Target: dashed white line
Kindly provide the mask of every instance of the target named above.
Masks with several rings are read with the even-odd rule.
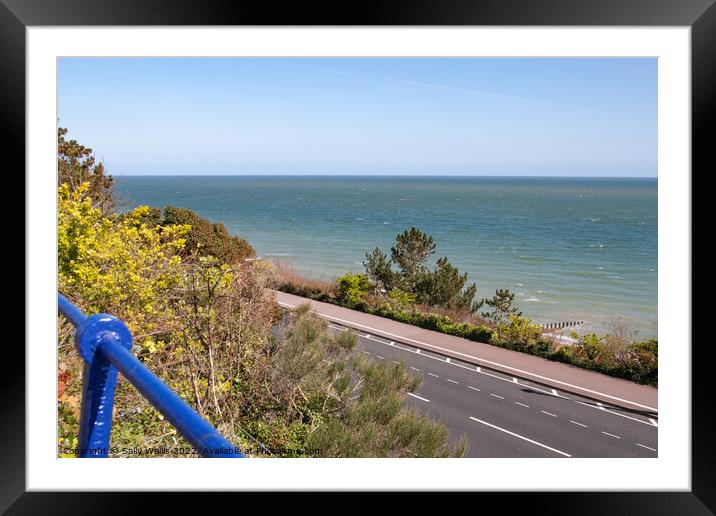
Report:
[[[636,443],[636,445],[641,447],[644,448],[648,449],[652,451],[657,452],[657,450],[648,446],[642,445],[644,444]]]
[[[503,399],[505,398],[496,394],[491,393],[490,395],[497,398],[502,399]]]
[[[407,394],[413,397],[421,400],[427,402],[431,401],[425,398],[409,392]]]
[[[469,388],[476,391],[480,392],[480,389],[475,387],[471,386],[468,385],[468,389]]]
[[[375,356],[379,359],[385,359],[385,357],[378,355]]]
[[[601,431],[601,433],[602,433],[609,436],[619,439],[621,439],[621,437],[604,431]]]
[[[400,364],[400,362],[395,360],[392,360],[392,362],[396,364]]]
[[[372,353],[366,351],[362,351],[362,353],[369,355]]]
[[[500,427],[474,417],[470,416],[470,419],[503,432],[536,445],[557,453],[566,457],[571,457],[571,455],[569,454],[551,447],[533,440]]]
[[[438,378],[440,377],[436,374],[432,373],[428,373],[428,375]]]
[[[554,417],[558,417],[557,415],[552,413],[541,410],[540,412],[547,415]]]
[[[420,372],[420,369],[410,366],[410,369]]]
[[[453,383],[458,384],[459,382],[448,378],[447,381]]]
[[[587,425],[571,420],[570,419],[570,423],[572,423],[576,425],[584,427],[588,427]]]
[[[514,402],[518,405],[522,406],[526,408],[530,408],[530,406],[526,404],[519,402]]]

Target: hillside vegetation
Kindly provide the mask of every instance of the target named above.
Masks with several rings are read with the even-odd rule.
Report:
[[[450,446],[446,428],[405,405],[406,394],[418,388],[420,379],[409,374],[401,364],[371,362],[355,351],[356,337],[350,333],[335,334],[306,305],[288,313],[279,308],[269,287],[274,281],[271,265],[251,259],[255,254],[249,243],[186,209],[168,207],[163,210],[142,206],[122,214],[115,213],[111,189],[112,183],[101,164],[96,164],[91,150],[65,139],[66,130],[59,129],[58,242],[59,290],[88,314],[107,312],[127,323],[134,337],[133,354],[234,443],[253,456],[388,457],[434,457],[459,456],[465,451],[466,441]],[[168,422],[120,375],[117,391],[111,439],[112,456],[131,457],[151,448],[159,451],[148,456],[185,456],[175,450],[187,444]],[[58,456],[77,446],[83,363],[74,346],[74,328],[62,317],[58,317]]]

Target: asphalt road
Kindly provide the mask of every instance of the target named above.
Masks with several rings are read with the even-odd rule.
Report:
[[[639,457],[656,458],[658,453],[658,421],[641,414],[544,387],[518,378],[463,362],[362,332],[357,332],[360,351],[375,360],[385,360],[403,363],[410,372],[422,377],[421,388],[407,397],[409,403],[447,426],[452,443],[462,436],[467,436],[469,443],[467,457],[555,457]],[[333,331],[354,331],[331,322]]]

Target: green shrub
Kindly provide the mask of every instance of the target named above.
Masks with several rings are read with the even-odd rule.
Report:
[[[213,256],[225,263],[233,263],[255,256],[255,250],[247,241],[237,236],[231,236],[223,224],[210,222],[190,210],[169,206],[164,209],[163,225],[191,225],[191,230],[186,236],[185,254],[187,255],[195,252],[202,256]]]
[[[370,293],[371,289],[370,283],[367,275],[359,274],[351,274],[349,273],[337,279],[339,295],[338,299],[347,306],[351,307],[355,307],[365,303],[366,296]]]

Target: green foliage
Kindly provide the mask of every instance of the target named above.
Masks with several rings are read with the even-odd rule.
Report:
[[[162,224],[166,226],[175,225],[188,225],[192,228],[186,236],[186,243],[184,254],[187,255],[195,252],[202,256],[213,256],[226,263],[232,263],[255,256],[255,251],[249,243],[240,237],[230,235],[223,224],[217,223],[211,223],[190,210],[182,208],[178,208],[169,206],[164,209],[164,217]]]
[[[494,296],[489,299],[483,299],[483,303],[492,309],[482,313],[482,315],[494,324],[498,329],[498,331],[502,331],[502,328],[509,325],[511,316],[521,316],[522,314],[517,308],[512,306],[515,296],[515,294],[507,289],[497,289]]]
[[[465,285],[468,277],[467,272],[461,275],[458,269],[449,263],[446,257],[438,258],[434,272],[424,272],[419,278],[416,287],[417,298],[418,302],[432,306],[448,308],[470,313],[476,311],[482,305],[474,303],[473,299],[478,289],[474,283],[466,289]]]
[[[331,417],[309,435],[308,446],[324,450],[324,455],[332,457],[437,457],[458,456],[464,453],[464,446],[451,450],[447,443],[447,429],[442,425],[434,422],[422,413],[404,406],[405,392],[414,391],[420,384],[419,378],[409,375],[403,365],[384,362],[380,363],[354,355],[349,363],[355,377],[346,387],[346,394],[353,392],[360,385],[358,396],[347,397],[339,417]]]
[[[58,154],[58,186],[65,184],[71,193],[84,183],[88,184],[84,194],[90,199],[91,205],[105,215],[109,214],[114,207],[114,201],[112,196],[113,184],[113,177],[105,174],[104,165],[96,162],[92,149],[83,146],[74,140],[66,140],[67,128],[58,128],[58,138],[57,142]]]
[[[426,263],[429,256],[433,254],[436,246],[431,236],[413,227],[396,236],[396,245],[391,248],[391,260],[400,268],[401,288],[406,291],[415,293],[419,277],[427,271]]]
[[[369,280],[374,284],[377,290],[381,290],[390,291],[394,289],[399,279],[396,274],[392,269],[392,261],[377,247],[370,253],[366,253],[366,261],[363,262]]]
[[[436,314],[428,314],[415,310],[406,310],[399,308],[397,309],[386,303],[376,308],[366,308],[366,312],[399,321],[408,324],[460,337],[479,342],[488,343],[492,341],[493,337],[493,331],[489,328],[483,325],[477,325],[466,323],[454,323],[448,316],[440,316]]]
[[[408,307],[416,302],[416,297],[412,293],[406,292],[396,288],[388,292],[388,297],[397,307],[402,308]]]
[[[349,273],[337,279],[339,295],[339,300],[347,306],[354,307],[359,305],[365,302],[365,297],[369,294],[371,289],[368,276],[361,274],[351,274]]]
[[[508,321],[500,326],[499,332],[494,332],[490,343],[499,345],[506,348],[545,357],[549,357],[554,350],[551,342],[547,341],[542,335],[541,328],[530,320],[514,313],[508,314]]]
[[[438,259],[434,271],[429,271],[426,264],[429,257],[435,252],[436,245],[431,236],[413,227],[396,236],[396,245],[392,247],[390,260],[378,247],[370,253],[366,253],[366,259],[363,263],[368,277],[378,293],[388,292],[389,299],[392,291],[405,292],[413,296],[418,303],[436,307],[455,310],[465,313],[475,313],[483,304],[473,301],[478,289],[475,284],[465,287],[467,280],[467,274],[462,274],[444,257]],[[393,264],[397,264],[398,272],[392,269]]]

